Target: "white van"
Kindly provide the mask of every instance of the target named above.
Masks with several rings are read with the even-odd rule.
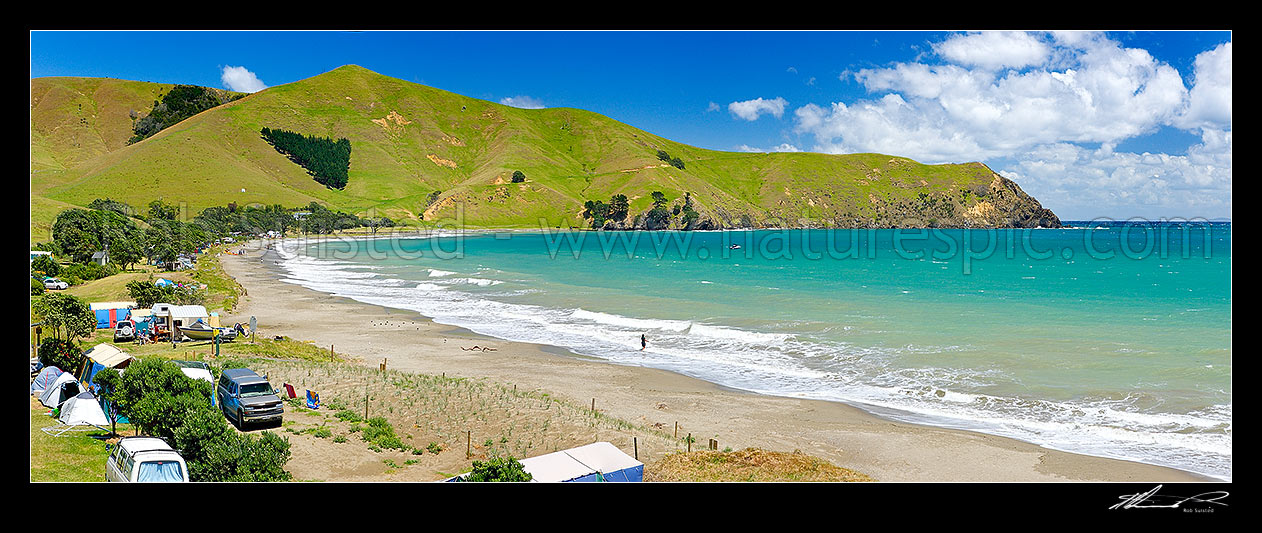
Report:
[[[182,457],[163,440],[155,437],[136,436],[122,438],[113,448],[107,461],[106,472],[107,482],[189,482],[187,465]]]

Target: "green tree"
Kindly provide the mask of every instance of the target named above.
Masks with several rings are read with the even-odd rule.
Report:
[[[34,317],[43,322],[52,333],[55,339],[72,340],[89,335],[94,332],[97,323],[95,315],[87,303],[74,296],[65,293],[49,292],[34,300],[32,306]]]
[[[150,202],[148,206],[148,216],[150,219],[169,220],[177,220],[179,213],[179,208],[175,205],[164,203],[161,199],[157,199]]]
[[[43,274],[46,276],[52,276],[54,277],[60,274],[61,270],[60,265],[51,256],[41,255],[34,260],[31,264],[31,269],[33,273],[38,272]]]
[[[102,371],[97,379],[102,386],[102,396],[113,403],[118,413],[126,416],[146,434],[162,438],[181,451],[189,467],[190,480],[195,481],[288,481],[292,476],[283,469],[290,457],[290,443],[271,432],[264,432],[261,438],[235,433],[218,410],[211,405],[211,383],[186,377],[173,362],[157,359],[142,359],[131,364],[123,375],[113,370]]]
[[[521,183],[525,181],[526,176],[520,170],[516,170],[513,174],[511,180],[512,183]]]
[[[609,208],[608,218],[620,222],[625,220],[629,212],[629,202],[627,197],[622,194],[616,194],[611,197]]]
[[[144,259],[141,240],[138,235],[136,239],[125,239],[111,244],[109,252],[110,260],[113,262],[123,266],[124,270],[130,270],[132,265],[136,264]]]
[[[53,240],[61,250],[74,262],[89,262],[92,255],[101,249],[103,245],[100,236],[100,221],[92,215],[90,211],[76,208],[59,212],[52,229]]]
[[[505,458],[493,458],[487,461],[473,461],[471,471],[465,478],[466,482],[527,482],[532,480],[533,476],[524,470],[524,466],[512,456]]]
[[[351,145],[349,139],[341,138],[335,141],[331,139],[305,135],[284,130],[263,127],[260,135],[279,152],[308,171],[317,182],[334,189],[344,189],[347,183],[351,152]]]
[[[682,212],[681,225],[684,229],[692,229],[694,225],[699,217],[699,213],[694,209],[690,194],[690,192],[686,192],[685,199],[681,211]]]
[[[592,219],[591,228],[602,228],[608,216],[609,206],[598,200],[593,202],[589,200],[585,204],[584,217]]]

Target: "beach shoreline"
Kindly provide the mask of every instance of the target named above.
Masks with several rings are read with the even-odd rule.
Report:
[[[734,389],[665,370],[608,363],[558,347],[502,340],[431,320],[413,311],[383,307],[323,293],[283,281],[276,253],[250,244],[243,255],[222,255],[223,268],[248,291],[228,320],[243,322],[256,315],[261,336],[284,335],[355,356],[360,364],[375,367],[384,359],[391,370],[486,379],[541,390],[584,405],[595,399],[597,409],[608,415],[670,433],[677,422],[681,436],[691,433],[699,444],[714,438],[722,449],[754,447],[779,451],[799,450],[887,482],[1050,482],[1054,481],[1157,482],[1202,482],[1219,480],[1172,468],[1060,451],[1006,437],[893,421],[841,402],[773,396]],[[475,345],[492,351],[465,349]]]

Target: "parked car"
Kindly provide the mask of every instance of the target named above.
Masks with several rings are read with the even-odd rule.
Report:
[[[49,278],[45,279],[43,283],[46,289],[58,290],[63,290],[68,289],[69,285],[68,283],[62,280],[55,278]]]
[[[121,438],[118,443],[112,446],[106,465],[106,480],[112,482],[189,482],[187,465],[181,455],[160,438],[143,436],[134,436]]]
[[[114,342],[129,341],[135,340],[136,330],[135,324],[130,320],[121,320],[116,323],[114,334]]]
[[[220,408],[229,419],[234,420],[239,428],[244,430],[249,423],[263,421],[274,422],[279,425],[283,418],[283,402],[268,381],[251,370],[244,368],[224,370],[217,384],[216,393]]]

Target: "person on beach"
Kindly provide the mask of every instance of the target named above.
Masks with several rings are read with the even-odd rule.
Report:
[[[641,334],[641,342],[642,346],[641,350],[643,351],[646,349],[647,341],[645,334]]]

